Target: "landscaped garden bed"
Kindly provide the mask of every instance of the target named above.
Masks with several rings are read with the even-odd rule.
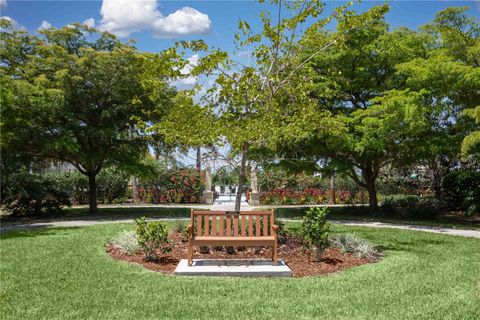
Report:
[[[309,249],[305,248],[300,237],[290,234],[279,238],[278,252],[279,258],[283,260],[291,269],[294,277],[300,277],[331,274],[346,269],[370,263],[377,262],[380,258],[379,252],[375,249],[371,248],[365,253],[360,254],[346,251],[336,247],[335,243],[339,237],[335,237],[331,239],[332,246],[326,249],[323,253],[320,261],[315,261],[313,252]],[[156,250],[157,259],[148,261],[145,254],[142,249],[138,249],[130,253],[112,243],[107,244],[106,250],[111,257],[118,260],[122,260],[139,264],[150,270],[161,272],[167,274],[173,274],[180,260],[187,258],[187,243],[181,233],[171,231],[168,237],[170,244],[171,251],[167,253],[162,253],[161,250]],[[271,248],[263,247],[240,247],[236,248],[216,247],[206,247],[198,249],[194,249],[194,255],[195,259],[225,259],[229,260],[242,259],[267,259],[271,257]],[[359,238],[350,237],[354,240]]]
[[[328,238],[328,224],[325,219],[326,229],[315,231],[325,235],[321,250],[317,250],[309,244],[309,236],[304,230],[308,230],[304,219],[303,229],[281,229],[277,238],[278,246],[277,252],[279,256],[292,270],[293,276],[298,277],[321,275],[333,273],[342,270],[378,261],[381,257],[381,251],[367,241],[352,235],[339,235]],[[142,264],[145,268],[167,274],[173,273],[181,259],[186,259],[188,255],[188,235],[182,222],[177,223],[176,230],[168,233],[167,226],[159,222],[148,222],[143,218],[139,218],[137,222],[136,232],[131,231],[122,233],[110,240],[106,248],[109,255],[115,259]],[[194,248],[194,258],[199,259],[219,259],[224,260],[247,259],[268,259],[272,257],[272,248],[263,246],[247,247],[204,246],[199,248]],[[317,224],[317,212],[321,211],[322,219],[325,215],[325,210],[312,210],[314,220]]]

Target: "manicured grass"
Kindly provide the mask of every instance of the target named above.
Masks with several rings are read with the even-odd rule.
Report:
[[[383,214],[375,214],[369,211],[368,207],[329,207],[328,220],[343,220],[369,222],[380,222],[398,224],[404,224],[422,226],[464,229],[480,230],[480,223],[478,219],[474,220],[462,219],[456,219],[443,217],[439,217],[435,219],[414,218],[394,216],[391,216]],[[310,207],[294,207],[290,208],[287,207],[283,208],[275,208],[275,217],[293,219],[301,219],[305,212]]]
[[[199,278],[168,276],[146,270],[139,266],[113,260],[103,251],[107,240],[121,231],[134,228],[132,224],[111,224],[80,228],[60,228],[5,234],[0,241],[1,265],[0,319],[320,319],[477,319],[480,314],[480,240],[409,231],[333,226],[333,232],[353,232],[383,247],[386,255],[383,261],[355,268],[334,275],[298,279]]]

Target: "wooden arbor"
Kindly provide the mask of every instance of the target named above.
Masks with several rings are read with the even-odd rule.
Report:
[[[188,265],[191,266],[193,261],[193,246],[272,246],[272,257],[273,265],[277,266],[277,242],[276,231],[279,227],[274,224],[274,211],[243,211],[238,212],[214,211],[199,211],[191,209],[191,220],[188,229],[189,233],[188,250]]]

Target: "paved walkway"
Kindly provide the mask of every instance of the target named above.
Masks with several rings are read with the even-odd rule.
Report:
[[[403,224],[397,224],[377,222],[366,222],[342,220],[335,220],[331,223],[350,226],[357,226],[379,228],[388,228],[435,233],[455,236],[470,237],[480,239],[480,231],[476,230],[469,230],[428,226],[424,226]],[[116,223],[129,223],[133,222],[133,218],[127,219],[120,219],[110,218],[112,219],[98,220],[79,220],[63,221],[41,222],[25,224],[18,224],[14,225],[0,226],[0,233],[29,230],[50,227],[79,227],[103,224]],[[151,219],[154,220],[179,220],[179,218],[162,218],[160,219]],[[298,221],[300,220],[286,219],[281,219],[284,221]],[[188,218],[180,218],[183,220],[188,220]],[[226,210],[224,209],[216,209],[219,210]]]

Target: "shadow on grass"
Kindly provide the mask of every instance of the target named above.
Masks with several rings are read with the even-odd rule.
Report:
[[[8,217],[4,217],[1,223],[5,226],[17,224],[25,224],[37,222],[44,222],[65,221],[81,219],[81,220],[96,221],[122,219],[133,219],[138,217],[145,216],[148,218],[186,218],[190,216],[190,208],[151,207],[120,207],[116,208],[98,208],[97,213],[93,215],[89,213],[88,208],[65,208],[61,211],[57,213],[46,214],[34,216]]]
[[[57,236],[60,234],[59,232],[65,231],[64,235],[65,234],[69,233],[81,227],[53,227],[53,229],[51,225],[41,225],[43,226],[28,227],[28,230],[16,230],[4,232],[0,233],[0,239],[3,240],[18,238],[27,238],[34,237],[49,236],[53,235]]]

